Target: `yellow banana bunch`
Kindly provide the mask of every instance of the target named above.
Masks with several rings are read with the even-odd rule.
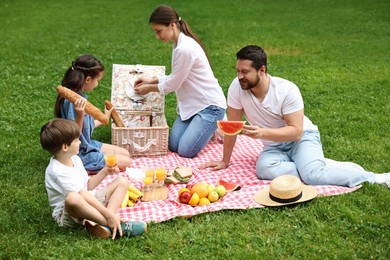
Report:
[[[129,199],[128,192],[126,192],[125,196],[121,204],[121,208],[127,207]]]
[[[134,193],[140,197],[144,196],[143,195],[143,193],[138,189],[132,185],[129,185],[128,190],[129,191]]]
[[[127,207],[131,207],[135,206],[135,202],[134,201],[129,199],[127,203]]]
[[[122,202],[121,206],[122,208],[127,207],[132,207],[140,200],[143,195],[143,193],[135,187],[131,185],[129,185],[127,193],[125,196],[124,200]]]

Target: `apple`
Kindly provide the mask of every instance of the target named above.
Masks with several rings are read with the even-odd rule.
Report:
[[[225,187],[222,185],[218,185],[215,189],[215,190],[219,195],[219,197],[223,197],[226,193],[227,192]]]
[[[179,196],[179,199],[180,203],[188,204],[189,200],[191,199],[192,195],[191,193],[187,191],[183,191]]]
[[[213,191],[212,191],[208,194],[208,198],[210,202],[214,202],[218,200],[219,199],[219,195],[215,190]]]
[[[211,184],[208,186],[208,192],[210,192],[214,190],[215,190],[215,186]]]

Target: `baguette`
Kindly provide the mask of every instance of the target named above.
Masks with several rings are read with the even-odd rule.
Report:
[[[90,115],[94,118],[99,121],[103,124],[108,125],[108,117],[103,113],[96,107],[88,101],[86,101],[86,103],[85,112]],[[57,89],[58,94],[69,101],[74,104],[78,99],[83,98],[82,96],[81,96],[75,92],[65,87],[61,86],[57,86],[56,91]]]
[[[105,101],[105,106],[107,110],[110,110],[112,107],[113,109],[111,113],[111,118],[112,118],[114,122],[117,127],[125,127],[124,123],[115,109],[110,101],[106,100]]]

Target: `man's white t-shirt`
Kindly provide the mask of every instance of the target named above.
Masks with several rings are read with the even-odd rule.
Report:
[[[52,157],[46,169],[45,174],[45,184],[48,195],[49,203],[53,210],[52,216],[55,217],[59,211],[63,209],[65,204],[65,199],[67,195],[71,192],[79,192],[82,188],[87,190],[88,174],[85,169],[81,160],[77,155],[76,155],[71,158],[74,166],[72,167],[67,166],[61,163]]]
[[[229,106],[235,109],[243,109],[246,119],[251,125],[255,125],[264,128],[280,128],[287,125],[283,118],[284,115],[290,114],[298,111],[304,108],[303,98],[302,97],[298,87],[293,83],[284,79],[268,75],[270,79],[270,84],[268,92],[262,103],[254,96],[250,90],[243,90],[239,83],[238,78],[235,78],[231,84],[228,91],[228,106]],[[304,115],[304,130],[318,130],[316,126]],[[265,146],[279,144],[279,142],[270,141],[268,140],[261,140]]]
[[[165,94],[175,91],[177,99],[177,111],[182,120],[186,120],[207,107],[213,105],[226,109],[226,100],[223,91],[214,75],[206,55],[200,45],[192,38],[180,32],[178,39],[177,45],[173,47],[172,58],[172,73],[167,76],[160,77],[158,86],[159,92]]]

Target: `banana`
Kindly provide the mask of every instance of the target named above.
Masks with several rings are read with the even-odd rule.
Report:
[[[124,198],[121,204],[121,208],[123,208],[127,207],[129,199],[129,195],[127,194],[130,192],[126,191],[128,192],[126,193]]]
[[[143,195],[143,193],[138,189],[132,185],[129,185],[128,190],[129,191],[134,193],[140,197],[144,196]]]
[[[128,208],[129,207],[133,207],[135,204],[135,202],[133,200],[129,199],[127,203]]]
[[[140,198],[141,197],[136,194],[130,191],[128,191],[128,195],[129,199],[130,199],[136,202],[137,201],[140,199]]]

